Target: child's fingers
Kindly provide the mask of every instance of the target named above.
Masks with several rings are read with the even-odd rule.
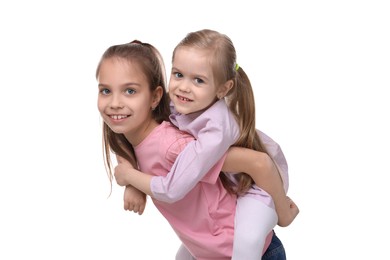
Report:
[[[139,211],[139,205],[134,205],[133,210],[134,213],[138,213]]]
[[[125,202],[124,203],[124,210],[128,210],[129,208],[129,203]]]
[[[138,214],[141,215],[143,214],[145,208],[145,204],[144,204],[141,206],[140,207]]]

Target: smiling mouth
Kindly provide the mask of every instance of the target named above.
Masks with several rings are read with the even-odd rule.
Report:
[[[176,95],[176,96],[179,100],[188,102],[192,102],[193,100],[186,98],[182,96]]]
[[[110,119],[111,118],[115,120],[118,120],[127,118],[129,116],[127,115],[110,115]]]

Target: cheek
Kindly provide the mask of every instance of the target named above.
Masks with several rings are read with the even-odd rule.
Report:
[[[170,83],[168,85],[168,92],[173,91],[174,87],[174,85],[171,80]]]
[[[140,98],[136,100],[134,100],[130,103],[127,105],[133,109],[141,111],[147,111],[151,108],[153,101],[152,97],[151,96],[147,96],[147,97]]]
[[[214,91],[210,91],[212,90],[204,92],[203,91],[202,95],[205,101],[206,99],[207,101],[208,102],[214,101],[214,100],[217,95],[218,94]]]
[[[173,95],[173,91],[170,91],[169,89],[168,94],[170,99],[173,100],[174,96]]]
[[[100,99],[98,97],[97,106],[98,110],[101,114],[104,110],[104,106],[105,108],[104,102]]]

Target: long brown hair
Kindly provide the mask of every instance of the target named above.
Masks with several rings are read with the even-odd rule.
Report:
[[[162,97],[159,103],[155,109],[151,111],[153,119],[157,122],[160,123],[165,120],[169,120],[170,109],[169,106],[169,99],[166,90],[166,79],[164,62],[161,55],[157,49],[150,44],[135,40],[129,43],[110,46],[103,54],[98,64],[96,72],[96,78],[98,78],[102,62],[107,59],[114,58],[120,59],[128,62],[132,64],[138,64],[149,83],[149,89],[152,93],[159,85],[164,89]],[[112,187],[113,173],[113,167],[110,155],[111,152],[124,158],[130,162],[135,168],[138,168],[133,146],[131,145],[123,134],[118,134],[112,131],[106,123],[103,123],[103,141],[103,154],[106,170]]]
[[[234,146],[244,147],[267,153],[267,151],[259,136],[256,131],[255,120],[255,103],[253,91],[250,81],[244,70],[236,63],[236,51],[234,45],[229,37],[214,30],[206,29],[189,33],[176,47],[173,53],[173,58],[177,49],[181,47],[189,47],[202,49],[211,51],[210,62],[215,80],[215,85],[219,86],[230,80],[234,82],[233,88],[228,93],[225,99],[231,111],[234,115],[238,123],[240,130],[240,135]],[[222,173],[220,176],[226,188],[230,191],[239,194],[243,193],[249,189],[254,182],[250,176],[244,173],[235,175],[238,181],[238,185],[236,188]]]

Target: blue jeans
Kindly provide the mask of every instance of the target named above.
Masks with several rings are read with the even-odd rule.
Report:
[[[286,255],[284,247],[282,243],[276,235],[274,231],[273,234],[272,240],[269,246],[266,251],[262,257],[262,260],[286,260]]]

